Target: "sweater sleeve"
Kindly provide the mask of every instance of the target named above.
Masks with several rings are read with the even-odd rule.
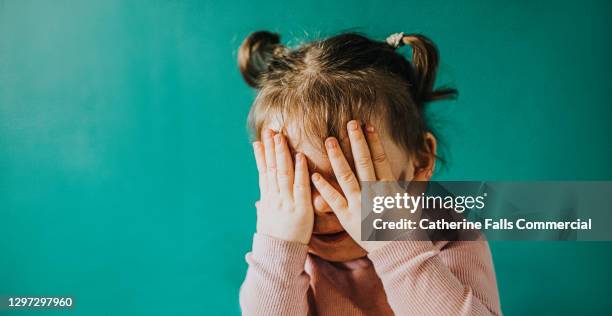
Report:
[[[259,234],[254,234],[252,252],[246,254],[248,268],[245,279],[240,289],[240,304],[243,315],[307,315],[308,311],[307,293],[309,284],[309,277],[304,268],[307,255],[307,245],[285,241]]]
[[[398,241],[392,242],[370,253],[369,257],[384,286],[390,305],[396,315],[501,315],[498,293],[491,255],[487,241],[480,241],[468,241],[452,242],[440,250],[430,241]]]

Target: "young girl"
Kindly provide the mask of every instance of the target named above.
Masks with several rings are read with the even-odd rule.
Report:
[[[257,231],[254,236],[252,251],[245,256],[249,267],[240,292],[240,302],[244,315],[480,315],[501,313],[491,255],[486,241],[408,241],[376,242],[360,240],[360,181],[428,181],[433,173],[436,157],[436,140],[424,118],[424,108],[428,102],[454,96],[456,91],[451,89],[433,89],[438,62],[438,52],[433,43],[422,35],[393,34],[383,43],[355,34],[343,34],[290,49],[280,44],[279,35],[267,32],[255,32],[246,38],[239,50],[240,69],[247,83],[259,90],[248,121],[258,139],[253,145],[259,174],[260,199],[257,203]],[[404,44],[413,48],[411,62],[395,50]]]

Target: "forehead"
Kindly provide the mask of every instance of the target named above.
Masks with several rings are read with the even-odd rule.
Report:
[[[333,179],[333,170],[330,162],[324,147],[324,139],[314,139],[304,134],[302,129],[296,124],[290,124],[282,125],[278,122],[273,121],[264,125],[262,129],[271,129],[277,132],[282,132],[287,138],[290,149],[293,155],[298,152],[303,153],[308,159],[310,173],[317,172],[329,177]],[[410,162],[408,156],[405,151],[392,140],[388,133],[382,132],[379,136],[388,159],[394,172],[398,172],[406,167]],[[339,137],[339,142],[345,156],[350,166],[354,171],[353,158],[349,139],[344,128],[344,132]],[[380,131],[385,130],[381,128]]]
[[[276,132],[282,132],[286,137],[292,154],[299,152],[304,154],[308,159],[309,168],[310,172],[317,172],[326,175],[332,175],[333,173],[330,162],[324,147],[324,140],[315,139],[307,136],[297,124],[282,124],[278,121],[272,121],[262,127],[265,129],[271,129]],[[352,156],[349,150],[344,149],[349,147],[344,144],[349,140],[342,135],[340,140],[345,156],[349,162],[352,162]]]
[[[295,137],[287,136],[292,151],[297,152],[303,153],[308,159],[309,171],[312,173],[317,172],[326,176],[333,176],[333,171],[329,159],[327,155],[323,149],[322,145],[314,144],[310,141],[296,141]],[[345,157],[347,153],[345,150]],[[352,162],[352,159],[348,160]]]

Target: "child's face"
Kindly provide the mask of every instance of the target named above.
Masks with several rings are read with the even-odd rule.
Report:
[[[346,233],[331,209],[312,184],[312,197],[315,215],[313,233],[309,246],[309,252],[329,261],[346,261],[364,257],[367,253]],[[292,151],[302,153],[308,158],[309,170],[310,174],[317,171],[341,192],[339,185],[335,178],[329,159],[321,149],[302,137],[298,137],[296,133],[289,127],[286,135]],[[408,155],[385,134],[380,134],[383,145],[396,179],[409,181],[413,178],[414,168]],[[353,167],[352,158],[347,137],[341,137],[340,142],[347,159]],[[266,127],[278,131],[278,126],[271,125]]]

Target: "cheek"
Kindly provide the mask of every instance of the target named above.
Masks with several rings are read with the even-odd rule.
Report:
[[[411,161],[402,155],[398,157],[391,157],[390,162],[392,171],[396,179],[402,181],[409,181],[413,180],[414,176],[414,172],[415,170],[413,165]]]
[[[410,165],[401,171],[397,177],[397,179],[401,180],[402,181],[412,181],[414,178],[414,167],[411,165]]]
[[[400,147],[387,137],[384,137],[382,143],[383,141],[383,146],[392,170],[395,179],[402,181],[411,181],[414,177],[414,167],[413,162],[410,158],[409,154],[404,149]]]

